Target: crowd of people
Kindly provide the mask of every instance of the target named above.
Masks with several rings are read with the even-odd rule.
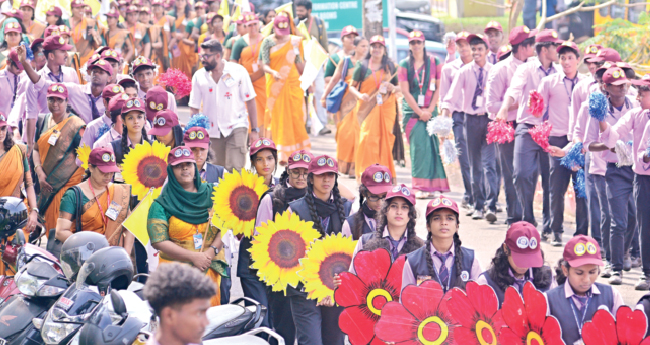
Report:
[[[228,173],[249,167],[269,188],[259,202],[254,225],[266,223],[285,211],[294,213],[323,235],[341,233],[358,241],[355,252],[385,248],[394,260],[406,254],[401,287],[434,279],[447,291],[471,280],[492,286],[502,304],[506,288],[513,285],[521,294],[525,281],[546,292],[550,313],[559,320],[566,345],[581,340],[581,327],[602,305],[614,312],[624,301],[613,285],[621,285],[623,272],[639,266],[644,271],[635,289],[650,290],[650,120],[650,75],[641,76],[613,49],[593,44],[581,49],[573,42],[560,40],[553,29],[534,30],[520,25],[505,35],[499,22],[489,22],[482,33],[459,32],[448,43],[445,61],[426,52],[424,34],[416,29],[408,34],[409,56],[398,63],[388,58],[384,36],[364,37],[351,25],[341,31],[342,50],[332,54],[306,92],[299,83],[307,62],[302,42],[308,39],[328,49],[324,21],[312,15],[310,0],[297,0],[294,13],[245,11],[227,27],[217,1],[159,0],[114,1],[103,23],[82,0],[72,0],[69,19],[58,6],[47,10],[47,24],[34,20],[35,0],[23,0],[17,8],[3,8],[0,41],[0,197],[20,197],[30,207],[26,232],[42,223],[59,245],[78,230],[103,233],[110,244],[134,254],[137,273],[150,273],[152,252],[161,265],[181,261],[202,270],[216,288],[190,273],[164,269],[145,292],[168,328],[180,318],[177,310],[163,312],[176,291],[155,286],[168,277],[188,277],[197,282],[198,310],[229,302],[233,274],[240,278],[244,294],[269,308],[262,325],[274,328],[289,344],[344,344],[338,318],[342,310],[331,297],[319,302],[308,298],[302,283],[284,293],[271,291],[251,266],[251,237],[227,239],[240,241],[238,258],[226,257],[227,240],[211,222],[213,189]],[[139,145],[161,145],[169,148],[164,186],[150,207],[147,222],[150,247],[121,226],[138,204],[137,192],[123,178],[125,157]],[[498,198],[503,185],[507,232],[489,267],[482,268],[473,250],[462,245],[459,231],[460,213],[495,224],[500,208]],[[158,84],[160,74],[175,68],[190,78],[192,87],[186,102],[192,115],[206,117],[204,125],[180,123],[175,91]],[[451,191],[440,151],[445,140],[454,140],[464,187],[463,200],[458,204],[443,194]],[[336,124],[336,154],[315,156],[310,151],[309,120],[327,125],[329,115]],[[575,237],[563,244],[565,197],[570,182],[587,190],[585,197],[576,197]],[[403,134],[410,150],[411,186],[396,183],[395,161],[399,162]],[[541,241],[564,247],[563,258],[554,269],[544,263]],[[514,140],[487,143],[491,125],[498,122],[512,125]],[[425,213],[427,239],[416,236],[416,199],[429,199]],[[437,117],[450,118],[452,134],[446,137],[428,133],[427,124]],[[543,123],[552,125],[547,148],[541,147],[528,130]],[[579,144],[585,165],[569,168],[562,161]],[[535,219],[534,202],[540,174],[543,199],[541,225]],[[358,180],[358,195],[338,183],[342,174]],[[544,100],[540,115],[529,107],[532,90]],[[313,94],[316,117],[308,118],[307,93]],[[181,300],[191,303],[193,294],[183,284]],[[304,37],[296,28],[302,21],[311,37]],[[260,32],[262,22],[273,26],[269,35]],[[90,152],[84,162],[77,153],[85,146]],[[331,108],[332,95],[338,92],[339,108]],[[162,171],[147,171],[151,180],[159,179]],[[608,279],[609,285],[595,282],[599,275]],[[233,259],[237,259],[237,272],[229,271]],[[576,310],[584,316],[580,322],[573,317]],[[285,167],[279,178],[275,177],[278,167]],[[319,135],[332,132],[325,126]],[[583,64],[589,73],[578,72]]]

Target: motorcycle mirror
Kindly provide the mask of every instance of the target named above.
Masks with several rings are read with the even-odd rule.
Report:
[[[111,297],[111,304],[112,302],[114,312],[119,315],[123,317],[127,314],[127,310],[124,301],[117,291],[112,289],[110,293]]]
[[[18,229],[16,232],[16,233],[13,240],[14,244],[21,246],[25,244],[25,235],[22,229]]]

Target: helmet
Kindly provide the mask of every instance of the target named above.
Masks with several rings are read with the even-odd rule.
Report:
[[[64,273],[68,279],[74,279],[82,266],[91,256],[94,252],[102,248],[108,247],[109,243],[104,235],[95,232],[87,231],[80,231],[71,235],[63,244],[61,248],[60,262]]]
[[[16,230],[23,225],[22,223],[28,219],[28,211],[26,206],[21,199],[14,197],[0,197],[0,239],[7,238],[15,234]]]
[[[109,303],[105,303],[106,296],[100,305],[87,320],[79,335],[79,345],[121,345],[134,343],[140,331],[144,324],[141,320],[134,316],[128,315],[122,299],[116,291],[111,291],[110,296],[110,301],[114,304],[117,299],[120,302],[122,311],[118,312],[116,306],[113,305],[116,315],[122,318],[118,323],[114,324]]]
[[[100,294],[106,295],[109,291],[109,287],[119,290],[127,288],[133,279],[134,271],[133,264],[128,253],[123,247],[110,246],[112,247],[103,248],[95,252],[83,265],[77,277],[77,285],[80,289],[84,284],[98,287]]]

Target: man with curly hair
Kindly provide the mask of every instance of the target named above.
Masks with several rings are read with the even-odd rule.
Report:
[[[144,289],[144,296],[159,317],[159,327],[157,332],[150,340],[147,345],[200,344],[202,336],[209,322],[206,315],[207,309],[211,306],[210,300],[216,293],[216,287],[212,280],[197,269],[190,266],[178,263],[170,263],[160,266],[148,279]]]

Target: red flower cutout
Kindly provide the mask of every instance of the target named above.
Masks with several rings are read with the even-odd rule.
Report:
[[[530,96],[528,102],[528,109],[531,114],[538,118],[542,116],[542,114],[544,107],[544,100],[542,96],[539,92],[535,90],[531,90],[529,94]]]
[[[334,295],[336,303],[346,308],[339,317],[339,325],[342,331],[348,335],[351,344],[355,345],[362,344],[382,344],[384,343],[375,337],[374,329],[375,325],[379,320],[387,303],[393,301],[399,301],[405,256],[401,256],[393,264],[390,254],[386,249],[381,248],[373,251],[359,251],[353,261],[356,275],[344,271],[340,275],[342,281],[340,286],[335,291]]]
[[[515,288],[511,287],[507,288],[505,295],[504,302],[501,308],[501,313],[507,327],[502,328],[498,337],[500,343],[511,345],[526,345],[533,344],[544,345],[550,345],[563,344],[561,328],[557,319],[552,316],[546,316],[548,306],[544,294],[536,289],[532,283],[528,282],[524,285],[523,294],[523,300]]]
[[[401,345],[456,345],[454,326],[446,304],[441,286],[435,280],[427,280],[418,286],[410,285],[404,288],[401,297],[401,303],[391,302],[384,306],[381,317],[375,328],[376,335],[379,339]]]
[[[535,126],[529,129],[528,131],[532,138],[537,144],[541,146],[544,151],[549,152],[549,141],[548,143],[550,133],[552,129],[552,124],[545,120],[543,123]]]
[[[462,341],[462,345],[496,345],[501,344],[497,336],[504,325],[499,306],[497,297],[493,289],[488,285],[480,285],[475,282],[471,281],[466,284],[466,292],[458,288],[454,288],[450,290],[447,305],[453,319],[454,323],[460,325],[454,331],[454,338]]]
[[[591,320],[585,323],[582,329],[582,334],[585,345],[650,345],[650,337],[643,339],[646,333],[647,325],[647,321],[645,313],[640,310],[633,310],[627,306],[621,306],[617,311],[615,320],[613,315],[607,310],[602,309],[597,311],[594,315]]]

